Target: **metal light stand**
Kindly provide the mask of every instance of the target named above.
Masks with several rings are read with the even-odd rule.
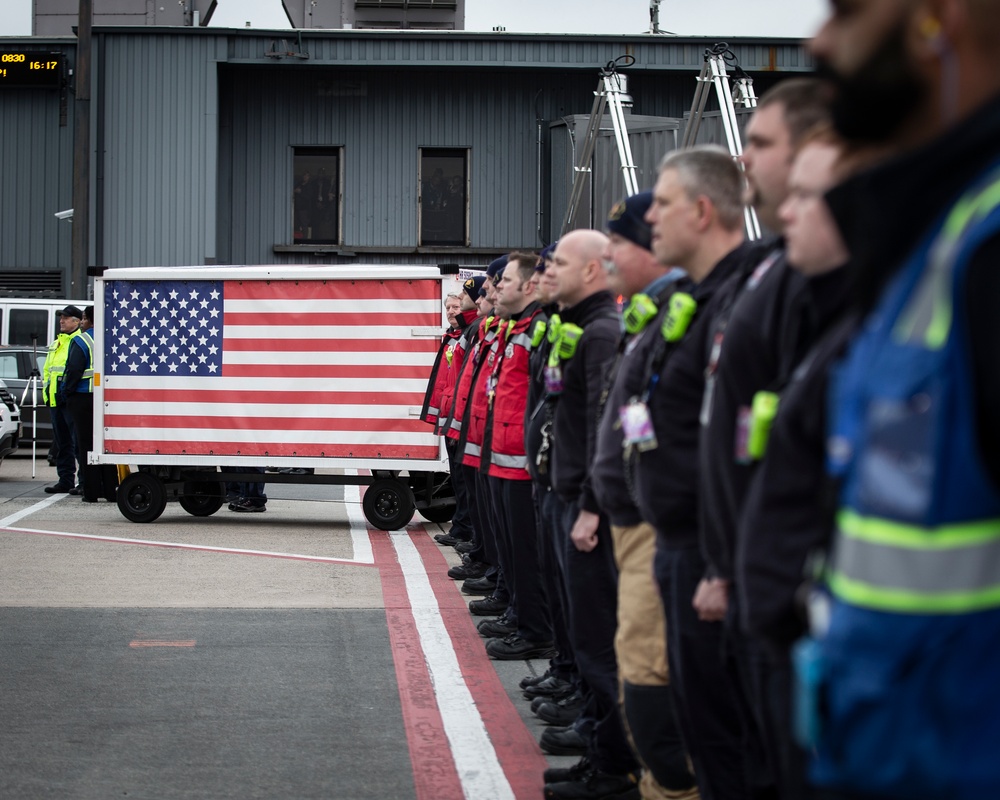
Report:
[[[583,143],[580,149],[578,162],[574,167],[574,178],[561,230],[561,236],[572,229],[587,180],[592,174],[591,164],[605,112],[609,110],[625,185],[627,197],[638,193],[636,170],[631,151],[623,105],[624,100],[632,101],[627,96],[625,76],[617,72],[619,60],[625,67],[635,62],[634,56],[625,55],[607,64],[600,72],[600,77]]]
[[[32,368],[28,380],[21,398],[21,409],[25,408],[26,399],[30,391],[32,414],[32,480],[36,475],[36,468],[37,426],[37,393],[40,375],[37,366],[37,333],[31,333],[32,345]]]
[[[735,56],[726,43],[718,43],[704,53],[704,64],[697,80],[696,91],[680,148],[687,148],[695,145],[711,87],[715,88],[720,107],[721,117],[730,154],[738,160],[742,153],[742,146],[735,107],[737,101],[745,108],[756,108],[757,101],[750,76],[741,69]],[[749,239],[754,240],[761,238],[760,225],[754,209],[746,205],[744,212],[746,230]],[[735,90],[731,87],[727,70],[727,63],[732,70],[735,80]]]

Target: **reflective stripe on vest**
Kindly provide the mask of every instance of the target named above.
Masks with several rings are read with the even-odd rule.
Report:
[[[526,332],[522,332],[512,336],[506,340],[506,344],[511,344],[522,347],[529,350],[531,349],[532,341],[532,337],[528,336]]]
[[[94,371],[93,367],[94,353],[94,342],[91,334],[87,331],[77,331],[73,338],[78,338],[82,339],[87,350],[89,362],[89,366],[83,373],[80,383],[75,391],[82,393],[91,393],[93,390],[93,379]],[[80,387],[86,387],[81,389]]]
[[[528,464],[526,455],[509,455],[499,454],[492,452],[490,458],[491,463],[497,467],[513,469],[527,469]]]
[[[481,457],[481,449],[480,445],[469,442],[466,442],[465,447],[464,454],[475,457]]]
[[[839,513],[835,568],[829,579],[833,593],[853,604],[888,611],[911,613],[966,613],[1000,605],[1000,519],[942,526],[931,529],[869,517],[845,510]]]
[[[867,513],[863,508],[844,508],[838,513],[834,555],[828,577],[832,592],[850,604],[879,611],[914,614],[962,614],[1000,607],[1000,523],[995,502],[985,502],[976,509],[966,509],[943,524],[918,524]],[[912,356],[923,350],[925,359],[948,359],[951,365],[961,355],[948,349],[962,346],[953,329],[956,271],[968,236],[982,233],[981,224],[1000,207],[1000,170],[996,170],[984,182],[969,192],[953,207],[927,251],[921,271],[884,341]],[[899,474],[905,477],[909,468],[897,458],[884,460],[889,474],[879,476],[886,489],[905,493],[905,481],[892,480]],[[969,400],[958,401],[957,389],[951,388],[939,399],[936,413],[966,414]],[[937,458],[934,443],[922,443],[900,452],[908,458]],[[859,439],[860,448],[852,463],[859,464],[866,442]],[[933,419],[936,424],[946,424],[947,417]],[[997,231],[996,221],[991,221],[989,231]],[[967,456],[961,463],[967,468],[971,463]],[[848,478],[859,480],[857,471]],[[876,435],[869,427],[866,437]],[[975,465],[971,477],[979,476]],[[948,461],[937,466],[948,469]]]
[[[952,273],[955,255],[966,231],[984,218],[1000,205],[1000,178],[970,196],[965,197],[952,209],[930,254],[929,265],[914,292],[914,296],[895,327],[894,334],[898,340],[934,350],[942,348],[947,340],[953,318]]]

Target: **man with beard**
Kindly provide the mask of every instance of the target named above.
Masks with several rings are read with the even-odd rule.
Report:
[[[595,719],[586,743],[587,761],[583,770],[550,771],[546,775],[545,797],[578,800],[632,796],[638,780],[636,759],[629,747],[617,703],[618,685],[614,647],[617,577],[607,517],[601,514],[589,479],[596,444],[598,416],[605,371],[614,355],[621,323],[615,300],[608,289],[608,277],[603,258],[609,240],[595,230],[574,230],[561,238],[554,256],[555,298],[561,305],[558,340],[553,345],[545,372],[547,394],[551,405],[551,489],[560,507],[554,527],[562,546],[561,564],[571,645],[581,674],[591,694],[586,707]]]
[[[764,256],[743,282],[737,282],[714,322],[705,397],[701,417],[700,476],[700,541],[711,575],[699,584],[694,603],[702,619],[724,621],[728,666],[752,713],[748,722],[749,746],[757,748],[755,783],[764,787],[776,781],[783,797],[796,798],[801,781],[793,777],[788,753],[793,751],[782,709],[771,714],[767,686],[786,686],[790,679],[790,663],[781,663],[740,630],[738,607],[740,588],[735,580],[734,559],[737,531],[747,490],[763,454],[753,451],[748,433],[754,424],[754,399],[776,397],[787,381],[793,367],[819,333],[845,294],[844,270],[817,280],[813,287],[786,261],[783,240],[773,237]],[[813,78],[784,80],[763,95],[747,128],[747,143],[742,157],[749,190],[749,199],[765,227],[779,234],[784,228],[777,209],[788,195],[788,177],[796,147],[811,128],[829,119],[822,84]]]
[[[834,544],[825,571],[832,599],[811,620],[817,643],[799,652],[821,679],[803,707],[819,710],[813,781],[853,798],[982,798],[996,795],[1000,775],[995,745],[1000,735],[1000,515],[1000,329],[995,322],[1000,305],[1000,57],[1000,5],[994,0],[874,0],[837,4],[810,47],[835,85],[834,120],[848,140],[883,143],[903,151],[899,157],[846,181],[826,197],[845,240],[858,280],[855,298],[863,322],[841,362],[832,370],[826,462],[836,493]]]
[[[672,294],[681,286],[684,273],[659,262],[651,250],[651,227],[644,219],[653,199],[651,190],[629,197],[612,208],[607,225],[609,238],[605,258],[612,266],[610,281],[613,290],[627,300],[617,354],[606,380],[591,478],[598,505],[608,518],[617,570],[617,628],[614,642],[620,690],[619,701],[631,742],[644,767],[639,789],[642,800],[677,800],[699,796],[678,728],[667,664],[666,628],[662,600],[652,572],[657,532],[641,515],[630,493],[622,453],[622,433],[618,410],[639,392],[648,355],[660,335],[660,328]]]
[[[699,420],[705,388],[705,367],[711,346],[712,323],[733,282],[743,279],[748,263],[759,263],[759,252],[743,241],[743,174],[726,151],[711,146],[669,153],[663,162],[646,219],[652,226],[652,249],[661,265],[678,266],[687,273],[687,284],[668,299],[668,309],[638,385],[643,388],[619,408],[625,450],[641,517],[656,528],[657,540],[654,567],[664,606],[670,679],[677,702],[678,716],[702,798],[751,798],[749,775],[752,756],[746,748],[747,715],[720,658],[723,632],[721,622],[697,617],[692,606],[696,588],[707,572],[699,546],[698,502]]]

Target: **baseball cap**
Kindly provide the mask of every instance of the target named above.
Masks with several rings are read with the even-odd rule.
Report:
[[[63,316],[74,317],[81,320],[83,319],[83,312],[78,307],[71,305],[67,305],[64,309],[57,311],[57,315]]]

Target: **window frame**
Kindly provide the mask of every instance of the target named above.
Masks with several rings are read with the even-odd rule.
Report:
[[[293,245],[310,246],[339,246],[343,245],[344,191],[344,161],[345,147],[341,145],[291,145],[291,183],[292,199],[290,211],[291,240]],[[296,209],[296,196],[295,192],[299,185],[298,159],[311,157],[316,158],[329,157],[336,156],[336,168],[337,172],[332,181],[336,188],[336,210],[334,221],[336,228],[334,238],[309,238],[297,236],[299,218]]]
[[[471,147],[465,146],[452,147],[420,146],[418,150],[417,165],[417,237],[418,247],[471,247],[470,222],[471,188]],[[463,160],[463,177],[464,199],[462,213],[463,234],[460,241],[426,241],[424,231],[425,214],[424,201],[424,165],[425,155],[431,157],[435,155],[439,157],[453,156],[457,157],[460,153]]]

